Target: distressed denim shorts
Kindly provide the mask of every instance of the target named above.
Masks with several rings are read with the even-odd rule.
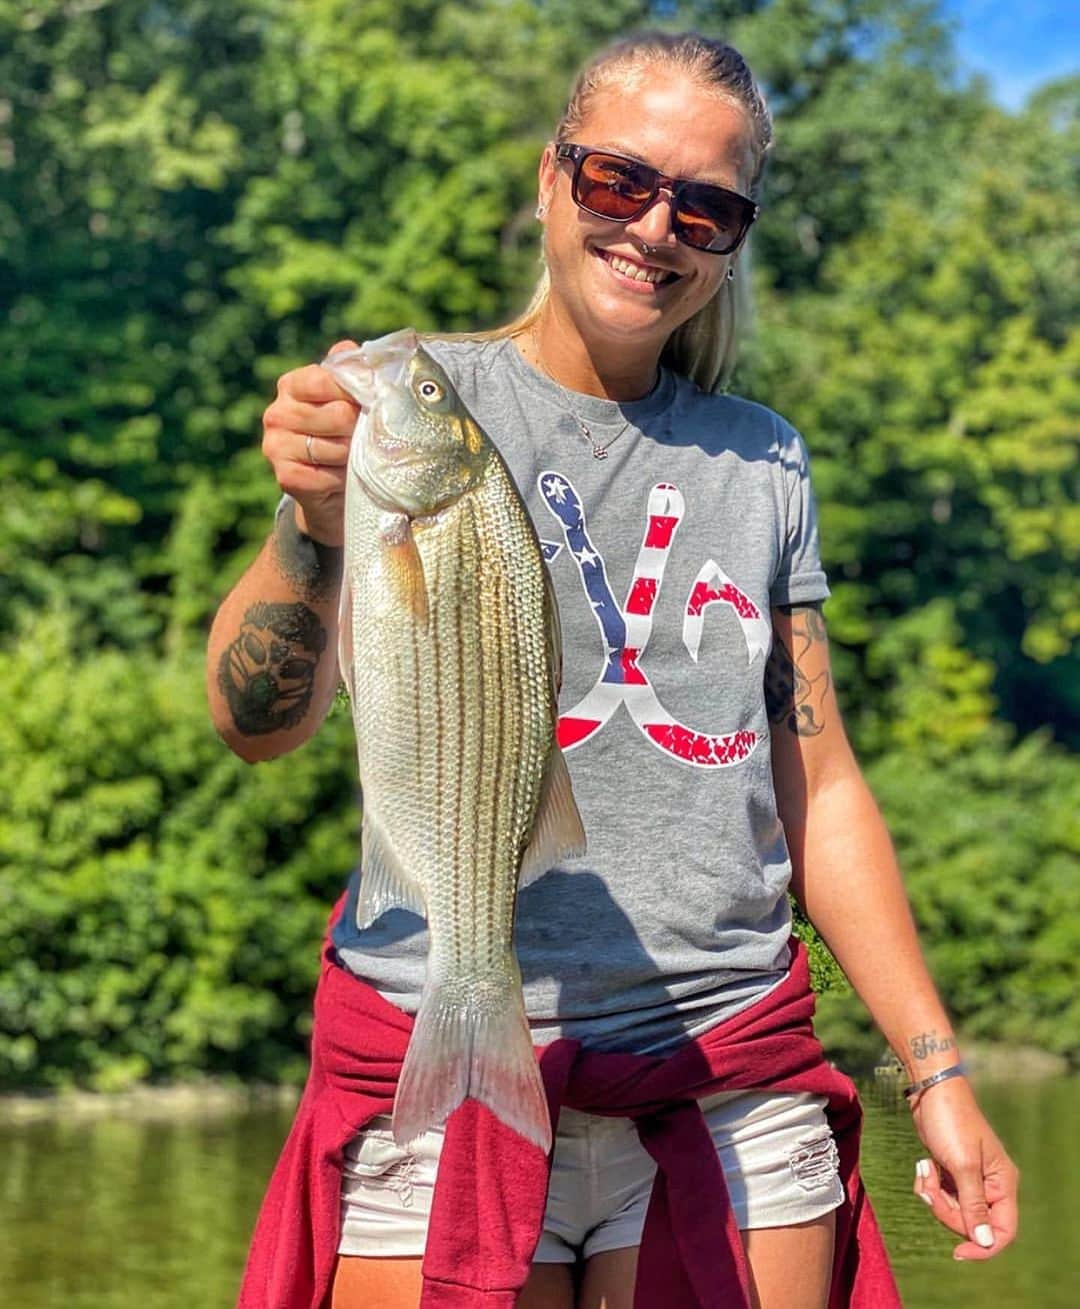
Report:
[[[722,1165],[739,1229],[801,1224],[824,1215],[843,1202],[836,1147],[824,1114],[825,1098],[804,1093],[775,1094],[741,1091],[710,1096],[700,1101]],[[544,1263],[570,1263],[606,1250],[640,1245],[655,1167],[629,1119],[598,1117],[563,1108],[559,1117],[543,1233],[533,1260]],[[433,1189],[443,1130],[428,1131],[406,1151],[393,1142],[389,1117],[380,1116],[346,1147],[342,1180],[342,1228],[338,1251],[344,1255],[375,1257],[423,1256]]]

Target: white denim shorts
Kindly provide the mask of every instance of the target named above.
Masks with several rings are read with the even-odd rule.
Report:
[[[804,1093],[775,1094],[741,1091],[709,1096],[700,1102],[721,1163],[740,1230],[803,1223],[825,1215],[843,1202],[836,1146],[824,1114],[825,1098]],[[631,1119],[606,1118],[563,1109],[559,1117],[543,1233],[533,1260],[545,1263],[572,1263],[600,1252],[640,1244],[656,1164],[640,1144]],[[342,1183],[340,1255],[376,1257],[423,1256],[434,1183],[444,1131],[428,1131],[406,1151],[393,1142],[389,1117],[379,1116],[346,1147]]]

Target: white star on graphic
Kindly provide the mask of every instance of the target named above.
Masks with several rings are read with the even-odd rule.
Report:
[[[568,484],[556,477],[550,477],[544,485],[545,491],[554,497],[557,503],[561,504],[565,502],[566,492],[568,488]]]
[[[594,565],[599,560],[600,556],[596,553],[592,551],[586,546],[579,552],[575,552],[575,558],[582,564]]]

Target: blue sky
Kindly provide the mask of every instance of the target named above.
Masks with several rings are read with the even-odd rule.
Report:
[[[963,70],[987,74],[996,100],[1010,108],[1019,108],[1030,91],[1044,82],[1067,73],[1080,71],[1080,4],[1071,0],[942,0],[943,13],[953,22],[958,59]]]

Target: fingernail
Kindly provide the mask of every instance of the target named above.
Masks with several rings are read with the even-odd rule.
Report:
[[[933,1207],[933,1199],[927,1194],[922,1192],[918,1192],[919,1198],[923,1200],[928,1206]]]
[[[965,1256],[955,1252],[953,1254],[953,1259],[958,1262],[962,1262],[967,1261]]]
[[[918,1176],[922,1178],[929,1178],[930,1174],[930,1162],[926,1159],[920,1159],[916,1165],[916,1171]]]
[[[985,1224],[979,1224],[974,1231],[974,1238],[977,1244],[984,1248],[988,1248],[992,1246],[994,1242],[993,1234],[989,1225]]]

